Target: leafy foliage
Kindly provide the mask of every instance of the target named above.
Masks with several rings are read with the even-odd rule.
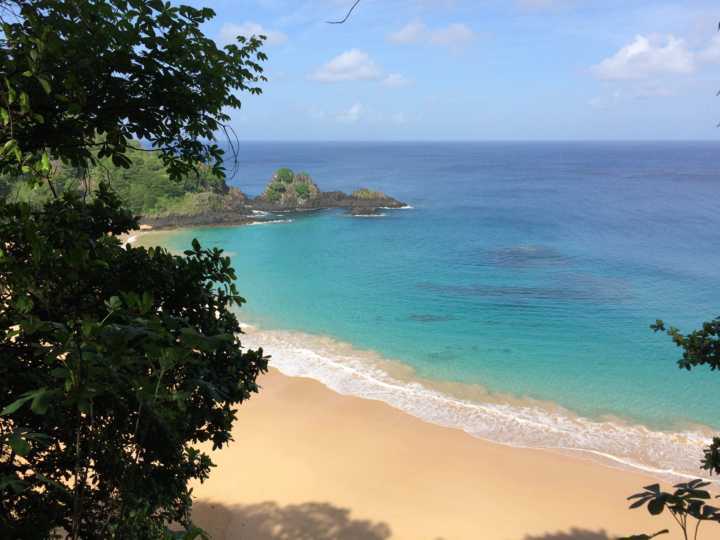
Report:
[[[31,174],[36,178],[50,175],[53,159],[83,170],[100,158],[109,158],[115,166],[129,167],[133,138],[147,141],[159,154],[172,179],[178,179],[197,169],[197,163],[210,163],[213,175],[223,176],[222,151],[214,142],[216,133],[229,119],[227,109],[241,107],[236,91],[261,92],[257,83],[263,80],[261,62],[267,58],[260,50],[263,37],[238,38],[238,43],[219,48],[201,29],[214,15],[212,9],[175,5],[157,0],[0,0],[2,29],[0,45],[0,173]]]
[[[268,202],[286,204],[290,206],[294,206],[314,197],[320,193],[309,174],[305,172],[295,173],[290,168],[281,168],[274,173],[271,180],[266,187],[263,196]]]
[[[73,191],[37,210],[24,203],[0,203],[0,236],[3,240],[0,261],[0,446],[0,529],[11,538],[45,538],[57,527],[84,539],[167,537],[166,524],[176,520],[192,531],[188,516],[191,501],[188,480],[207,478],[212,465],[209,457],[197,447],[204,442],[217,449],[229,442],[236,406],[257,391],[256,377],[268,367],[262,351],[242,350],[237,337],[241,330],[231,306],[244,303],[233,283],[236,274],[220,250],[204,250],[196,241],[183,258],[159,249],[123,247],[115,236],[137,225],[130,212],[122,209],[116,196],[102,183],[95,198],[86,204]]]
[[[720,369],[720,318],[703,324],[701,329],[696,330],[685,336],[675,327],[666,328],[665,323],[659,320],[650,327],[656,332],[666,332],[677,346],[683,350],[682,358],[678,362],[679,367],[688,371],[700,366],[708,366],[712,372]],[[706,449],[702,465],[704,469],[716,474],[720,474],[720,437],[715,437],[710,446]]]
[[[282,195],[286,190],[285,186],[279,183],[275,182],[267,186],[265,193],[265,195],[269,201],[273,202],[277,202],[281,199]]]
[[[151,216],[171,213],[178,214],[190,214],[217,209],[224,195],[229,189],[224,180],[213,176],[209,167],[198,164],[198,175],[191,175],[180,180],[172,180],[167,172],[161,159],[156,153],[140,152],[135,154],[132,163],[126,168],[113,167],[107,158],[99,161],[84,172],[57,162],[53,173],[52,180],[56,193],[60,194],[67,190],[80,191],[84,193],[88,188],[88,197],[92,197],[92,188],[106,180],[122,200],[123,205],[138,215]],[[47,184],[31,186],[24,177],[5,177],[5,198],[18,202],[28,202],[36,206],[41,205],[55,197]]]
[[[709,492],[704,489],[709,483],[698,479],[690,482],[676,485],[673,493],[663,492],[657,484],[645,487],[643,492],[633,495],[629,499],[634,501],[630,508],[638,508],[645,505],[652,515],[658,515],[667,510],[679,525],[686,540],[691,530],[690,520],[696,521],[692,538],[696,540],[700,525],[704,522],[720,523],[720,509],[705,502],[710,498]],[[670,336],[675,344],[683,350],[682,358],[677,363],[681,369],[690,370],[699,366],[707,366],[713,371],[720,369],[720,318],[703,324],[702,328],[687,335],[682,334],[678,329],[673,327],[667,328],[662,320],[658,320],[650,327],[656,332],[665,332]],[[712,443],[704,452],[702,467],[712,473],[720,473],[720,437],[715,437]],[[654,536],[641,535],[626,538],[626,540],[653,538]]]
[[[644,487],[642,492],[632,495],[627,499],[633,501],[629,508],[639,508],[645,506],[651,515],[659,515],[667,510],[680,527],[686,540],[692,535],[693,540],[697,538],[700,525],[704,522],[711,522],[720,523],[720,509],[707,503],[711,498],[710,494],[705,488],[711,484],[698,479],[685,483],[674,485],[675,491],[671,492],[663,492],[659,485],[655,484]],[[653,538],[669,531],[665,530],[653,535],[639,535],[628,537],[621,540],[640,540]],[[695,526],[691,526],[694,520]]]
[[[58,533],[72,539],[116,539],[199,538],[205,535],[189,523],[190,479],[206,479],[213,464],[204,450],[228,444],[237,406],[258,390],[256,379],[268,366],[262,351],[243,350],[238,339],[240,328],[232,308],[243,303],[234,285],[235,273],[220,250],[203,250],[196,240],[184,256],[121,245],[116,236],[137,226],[132,209],[160,206],[167,198],[185,199],[188,192],[219,194],[225,189],[224,170],[215,135],[229,118],[226,110],[240,107],[238,90],[257,95],[262,77],[262,35],[219,48],[201,29],[214,15],[213,11],[153,0],[0,0],[0,251],[0,528],[2,538],[44,539]],[[131,209],[125,209],[106,183],[110,178]],[[166,528],[171,521],[185,525],[185,531],[171,534]],[[197,188],[185,182],[170,186],[195,171]]]
[[[294,178],[294,174],[292,170],[288,168],[281,168],[276,171],[274,176],[277,181],[287,184],[291,184]]]
[[[310,195],[310,189],[308,184],[304,183],[300,183],[296,185],[295,184],[295,189],[296,193],[299,198],[308,198]]]

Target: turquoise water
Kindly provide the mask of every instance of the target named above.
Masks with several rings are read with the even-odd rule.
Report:
[[[330,337],[413,367],[418,379],[476,384],[494,393],[558,404],[574,414],[599,422],[612,416],[659,431],[681,431],[696,423],[720,429],[718,376],[705,371],[680,372],[674,363],[679,354],[667,337],[653,334],[648,326],[659,317],[687,331],[720,312],[720,213],[720,145],[713,143],[653,143],[301,144],[245,144],[235,184],[251,194],[258,194],[270,173],[281,165],[309,171],[322,189],[380,188],[413,206],[411,210],[386,210],[380,218],[353,218],[339,212],[273,217],[284,222],[237,228],[213,228],[180,232],[171,238],[171,248],[182,249],[196,236],[205,245],[226,248],[237,270],[239,288],[248,300],[241,318],[264,330],[284,330]]]

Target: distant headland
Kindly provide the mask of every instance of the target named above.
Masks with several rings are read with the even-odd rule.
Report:
[[[353,216],[368,216],[379,215],[381,209],[400,209],[408,206],[404,203],[379,191],[374,191],[367,188],[360,188],[349,194],[339,191],[322,192],[307,172],[295,172],[288,168],[281,168],[274,173],[262,194],[254,198],[249,197],[239,189],[226,186],[221,196],[212,198],[212,204],[195,206],[191,211],[154,215],[146,215],[141,217],[141,225],[146,229],[163,229],[198,226],[222,226],[241,225],[256,222],[266,213],[282,213],[316,211],[326,209],[343,209]]]

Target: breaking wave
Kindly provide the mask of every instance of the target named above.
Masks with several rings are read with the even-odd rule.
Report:
[[[254,348],[261,347],[271,356],[271,365],[286,375],[311,378],[319,381],[337,393],[381,401],[427,422],[462,430],[473,436],[495,442],[518,447],[538,448],[585,454],[609,465],[637,469],[668,480],[702,476],[698,465],[711,434],[700,429],[672,432],[654,430],[619,420],[606,421],[580,417],[557,405],[535,401],[500,397],[475,386],[418,379],[409,366],[388,360],[373,352],[360,350],[331,338],[298,332],[262,330],[249,325],[244,325],[243,346]]]

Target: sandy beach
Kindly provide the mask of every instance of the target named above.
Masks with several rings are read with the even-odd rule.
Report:
[[[311,540],[439,540],[487,539],[494,540],[606,540],[621,534],[657,531],[674,525],[669,517],[652,518],[643,510],[628,511],[625,497],[655,480],[639,473],[610,468],[584,459],[541,450],[510,448],[474,438],[463,432],[426,423],[380,402],[339,395],[314,380],[286,377],[275,370],[261,379],[262,391],[240,408],[232,445],[212,455],[217,467],[205,484],[195,486],[194,519],[217,540]]]

